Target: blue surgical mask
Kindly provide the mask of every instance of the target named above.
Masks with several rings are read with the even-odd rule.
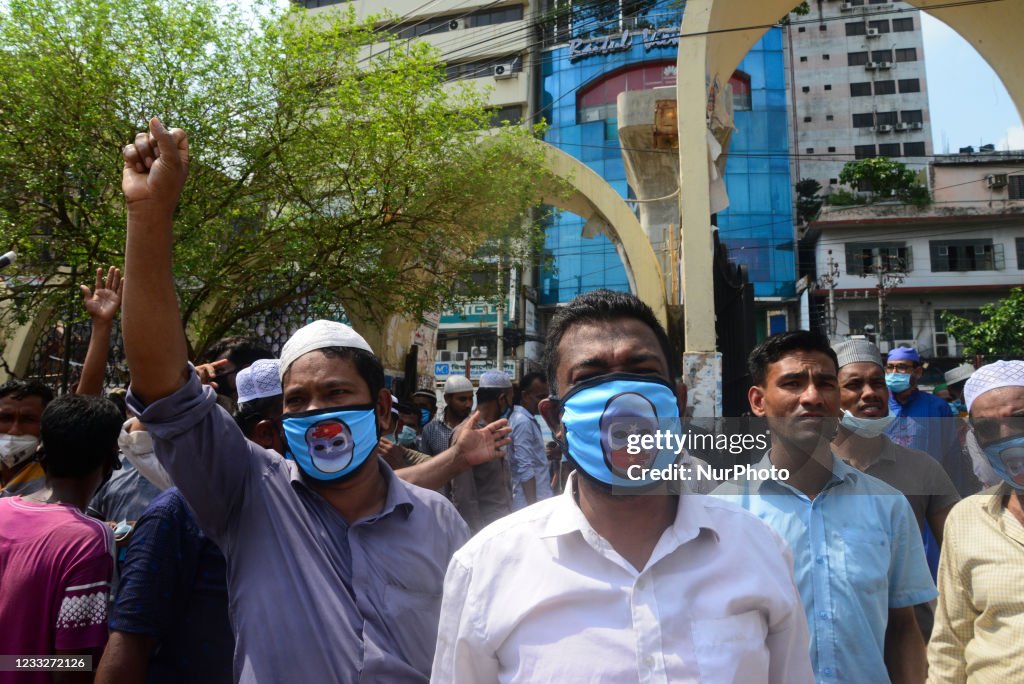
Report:
[[[905,373],[886,373],[885,378],[886,384],[889,390],[894,393],[901,393],[911,388],[911,374]]]
[[[1024,436],[1019,436],[996,442],[984,447],[983,450],[992,468],[998,476],[1018,490],[1024,491]]]
[[[377,418],[374,406],[369,404],[342,408],[331,408],[283,415],[282,423],[286,442],[286,456],[294,460],[306,476],[319,481],[328,482],[339,480],[360,467],[372,453],[378,442]]]
[[[417,433],[412,427],[405,425],[397,436],[397,442],[403,446],[410,446],[415,444]]]
[[[638,465],[644,468],[661,469],[670,465],[676,458],[674,451],[666,450],[628,454],[631,441],[635,447],[637,436],[656,433],[666,421],[680,418],[673,388],[666,381],[651,376],[622,373],[614,373],[589,379],[576,386],[561,399],[562,407],[561,421],[564,427],[567,452],[586,473],[600,482],[624,488],[635,488],[650,485],[652,479],[632,479],[629,474],[639,475],[637,468],[630,471],[629,466]]]
[[[421,427],[424,426],[431,421],[432,417],[431,411],[427,409],[420,409],[420,423]]]
[[[895,415],[891,413],[885,417],[875,418],[865,418],[854,416],[851,412],[844,410],[840,423],[845,427],[859,436],[866,438],[872,438],[881,435],[895,419]]]

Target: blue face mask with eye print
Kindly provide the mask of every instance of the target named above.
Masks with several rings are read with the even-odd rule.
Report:
[[[992,468],[998,476],[1019,491],[1024,491],[1024,435],[999,441],[984,447],[983,450]]]
[[[378,443],[378,431],[376,411],[372,404],[340,408],[330,408],[283,415],[282,425],[286,442],[286,456],[294,460],[307,477],[322,482],[333,482],[343,478],[364,464]]]
[[[637,477],[642,469],[662,469],[673,463],[677,457],[673,450],[643,450],[638,444],[643,435],[654,435],[666,419],[679,419],[679,413],[675,393],[669,383],[657,377],[625,373],[613,373],[588,379],[572,388],[561,400],[561,419],[565,432],[565,449],[581,469],[595,479],[603,483],[626,489],[634,489],[651,485],[651,479]]]

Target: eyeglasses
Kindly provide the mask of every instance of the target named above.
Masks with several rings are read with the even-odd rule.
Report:
[[[888,364],[884,367],[886,372],[909,374],[915,370],[915,366],[912,364]]]

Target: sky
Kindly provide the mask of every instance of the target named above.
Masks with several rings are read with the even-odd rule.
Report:
[[[982,144],[994,143],[997,150],[1024,150],[1024,126],[1006,90],[998,77],[972,46],[942,22],[922,12],[922,26],[934,154],[957,153],[960,147],[972,146],[976,149]]]

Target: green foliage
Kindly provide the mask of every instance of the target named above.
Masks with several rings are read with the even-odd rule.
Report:
[[[825,197],[825,203],[831,206],[854,206],[864,204],[864,199],[854,193],[848,191],[843,189],[839,189]]]
[[[929,204],[930,199],[927,189],[920,181],[918,175],[904,164],[885,157],[872,158],[852,161],[845,164],[839,176],[839,181],[855,188],[865,186],[869,188],[872,198],[883,200],[893,199],[919,205]]]
[[[947,332],[963,345],[965,356],[982,355],[986,361],[1024,359],[1024,337],[1021,333],[1024,328],[1024,290],[1018,288],[1012,290],[1007,298],[1000,301],[988,304],[981,308],[981,322],[976,322],[945,312],[940,313]]]
[[[822,186],[814,179],[805,178],[800,180],[794,185],[798,196],[796,204],[798,223],[805,224],[815,219],[821,207],[823,202],[822,198],[818,195]]]
[[[249,14],[217,0],[11,0],[0,6],[0,245],[18,250],[23,270],[38,277],[1,295],[22,318],[57,297],[72,296],[74,285],[58,270],[82,272],[123,260],[125,217],[120,187],[121,149],[153,114],[189,133],[193,162],[176,220],[175,266],[183,315],[195,355],[243,318],[307,297],[334,299],[362,320],[382,325],[393,312],[415,316],[443,307],[460,293],[489,294],[495,285],[466,283],[467,275],[489,260],[483,248],[489,244],[532,246],[539,229],[516,219],[541,198],[540,187],[561,187],[545,173],[533,130],[512,126],[481,134],[489,119],[485,95],[465,87],[446,87],[438,53],[424,43],[380,45],[371,20],[358,22],[351,7],[310,15],[295,6],[283,15],[264,0]]]

